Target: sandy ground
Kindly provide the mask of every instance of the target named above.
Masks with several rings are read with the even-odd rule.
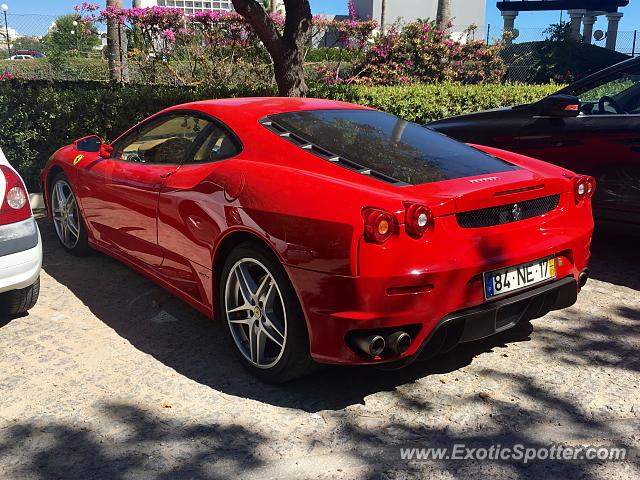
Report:
[[[118,262],[100,254],[79,260],[64,253],[55,241],[53,231],[46,222],[40,221],[45,250],[40,302],[29,315],[0,323],[0,478],[111,478],[230,478],[467,478],[478,475],[517,478],[552,478],[619,479],[640,477],[640,260],[636,241],[609,236],[597,239],[593,249],[592,278],[574,307],[519,326],[496,337],[461,347],[444,356],[399,372],[384,372],[370,368],[327,368],[313,376],[281,387],[266,386],[246,374],[234,359],[220,325],[207,319]],[[449,460],[409,461],[400,459],[400,447],[479,447],[523,445],[532,449],[553,444],[629,447],[627,461],[551,461]]]

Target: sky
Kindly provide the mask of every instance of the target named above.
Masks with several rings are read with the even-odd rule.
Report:
[[[82,0],[2,0],[2,3],[6,3],[10,6],[9,14],[29,14],[58,15],[71,12],[74,5]],[[521,30],[528,28],[544,28],[552,23],[557,23],[560,18],[560,12],[522,12],[516,20],[516,27]],[[640,28],[640,0],[631,0],[630,5],[620,10],[625,14],[618,28],[622,31],[631,31]],[[347,0],[311,0],[312,9],[313,13],[324,13],[347,14]],[[502,25],[500,14],[495,5],[495,0],[488,0],[487,5],[487,17],[485,21],[499,29]],[[606,30],[606,18],[601,17],[594,28]],[[563,18],[568,21],[568,17],[564,11]],[[476,1],[474,0],[462,0],[466,1]]]

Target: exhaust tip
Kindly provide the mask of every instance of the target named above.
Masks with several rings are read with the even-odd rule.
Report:
[[[579,276],[578,283],[579,287],[581,288],[585,286],[589,278],[589,271],[590,270],[586,269],[581,272]]]
[[[370,336],[358,337],[355,339],[355,343],[360,350],[364,353],[370,356],[377,356],[381,354],[386,348],[386,344],[385,340],[382,336],[378,335],[368,335]]]
[[[387,345],[391,351],[392,351],[396,354],[401,354],[405,352],[410,347],[411,341],[411,336],[405,332],[401,331],[398,331],[391,334],[387,337]]]

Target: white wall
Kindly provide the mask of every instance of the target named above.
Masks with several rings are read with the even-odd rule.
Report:
[[[419,18],[424,19],[428,18],[435,19],[437,11],[437,0],[387,0],[386,15],[386,23],[391,24],[399,18],[406,22],[412,21]],[[476,24],[481,30],[485,23],[486,0],[452,0],[452,13],[454,26],[465,28],[472,24]],[[356,9],[360,18],[372,18],[380,23],[381,0],[355,0]],[[461,28],[454,28],[458,32]]]

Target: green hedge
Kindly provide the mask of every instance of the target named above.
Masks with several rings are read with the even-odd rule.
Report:
[[[243,96],[267,96],[275,94],[275,89],[267,87],[243,88],[221,86],[185,87],[162,85],[136,85],[120,86],[97,82],[71,82],[17,81],[0,81],[0,146],[25,178],[30,189],[37,190],[39,172],[51,154],[60,147],[82,136],[95,133],[110,141],[133,124],[165,107],[194,100]],[[521,84],[487,85],[434,84],[392,87],[339,86],[335,87],[317,86],[311,88],[309,95],[353,102],[378,108],[420,123],[462,113],[534,101],[557,90],[557,85],[527,85]]]
[[[465,85],[443,83],[445,84],[415,85],[388,87],[356,87],[340,93],[332,92],[332,97],[380,109],[418,123],[425,123],[455,115],[519,104],[531,103],[559,90],[561,86],[554,84],[537,85],[517,84],[487,84]]]
[[[56,80],[66,80],[73,81],[79,79],[90,79],[98,81],[108,81],[108,62],[99,58],[69,58],[57,63],[50,59],[44,58],[42,59],[26,60],[22,61],[0,60],[0,72],[8,72],[18,79],[30,80],[33,79]]]

